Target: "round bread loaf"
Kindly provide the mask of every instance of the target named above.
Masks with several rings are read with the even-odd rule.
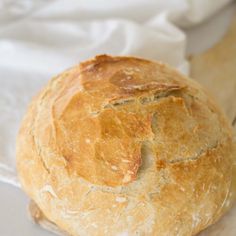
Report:
[[[161,63],[130,57],[114,57],[101,55],[72,68],[52,79],[48,84],[33,100],[23,120],[17,140],[17,165],[20,181],[25,191],[35,202],[47,218],[63,230],[74,236],[126,236],[130,235],[161,236],[171,235],[187,236],[194,235],[216,221],[231,204],[232,156],[232,136],[230,127],[224,115],[204,89],[175,70]]]

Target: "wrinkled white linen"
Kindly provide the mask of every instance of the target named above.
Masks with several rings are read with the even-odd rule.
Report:
[[[18,185],[15,168],[15,139],[19,124],[28,103],[33,95],[54,75],[69,67],[97,54],[132,55],[162,61],[170,64],[184,73],[188,74],[188,64],[185,58],[186,40],[185,33],[178,27],[189,27],[203,21],[227,4],[231,0],[129,0],[123,1],[109,0],[50,0],[23,0],[19,1],[9,0],[0,0],[0,115],[0,180],[13,184]]]

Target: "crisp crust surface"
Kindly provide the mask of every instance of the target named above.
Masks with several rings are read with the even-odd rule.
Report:
[[[217,220],[230,205],[230,193],[232,174],[232,137],[231,130],[223,114],[203,88],[164,64],[131,57],[114,57],[103,55],[74,67],[54,78],[47,85],[31,103],[22,123],[17,140],[17,166],[22,186],[48,219],[73,236],[92,235],[96,236],[109,235],[194,235]]]

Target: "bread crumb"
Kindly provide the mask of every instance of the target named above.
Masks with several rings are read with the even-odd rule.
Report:
[[[131,178],[130,174],[126,174],[123,179],[123,182],[126,183],[130,181],[131,179]]]
[[[127,163],[131,162],[130,161],[126,159],[122,159],[122,162]]]
[[[118,170],[117,166],[112,165],[111,168],[113,170]]]
[[[124,197],[116,197],[116,202],[122,203],[127,201],[128,200]]]
[[[125,232],[120,232],[122,233],[117,234],[117,236],[129,236],[129,234],[126,230]]]
[[[54,191],[51,185],[45,185],[42,189],[41,187],[40,193],[42,193],[47,192],[53,196],[53,197],[58,198],[58,197]]]
[[[85,142],[89,144],[90,142],[91,144],[91,140],[87,138],[86,137]]]

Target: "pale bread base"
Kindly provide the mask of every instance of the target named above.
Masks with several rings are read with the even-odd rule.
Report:
[[[59,236],[70,236],[69,234],[64,231],[60,229],[52,222],[47,219],[42,212],[38,207],[36,203],[32,200],[31,199],[28,206],[28,210],[30,218],[33,222],[39,225],[43,228]]]

